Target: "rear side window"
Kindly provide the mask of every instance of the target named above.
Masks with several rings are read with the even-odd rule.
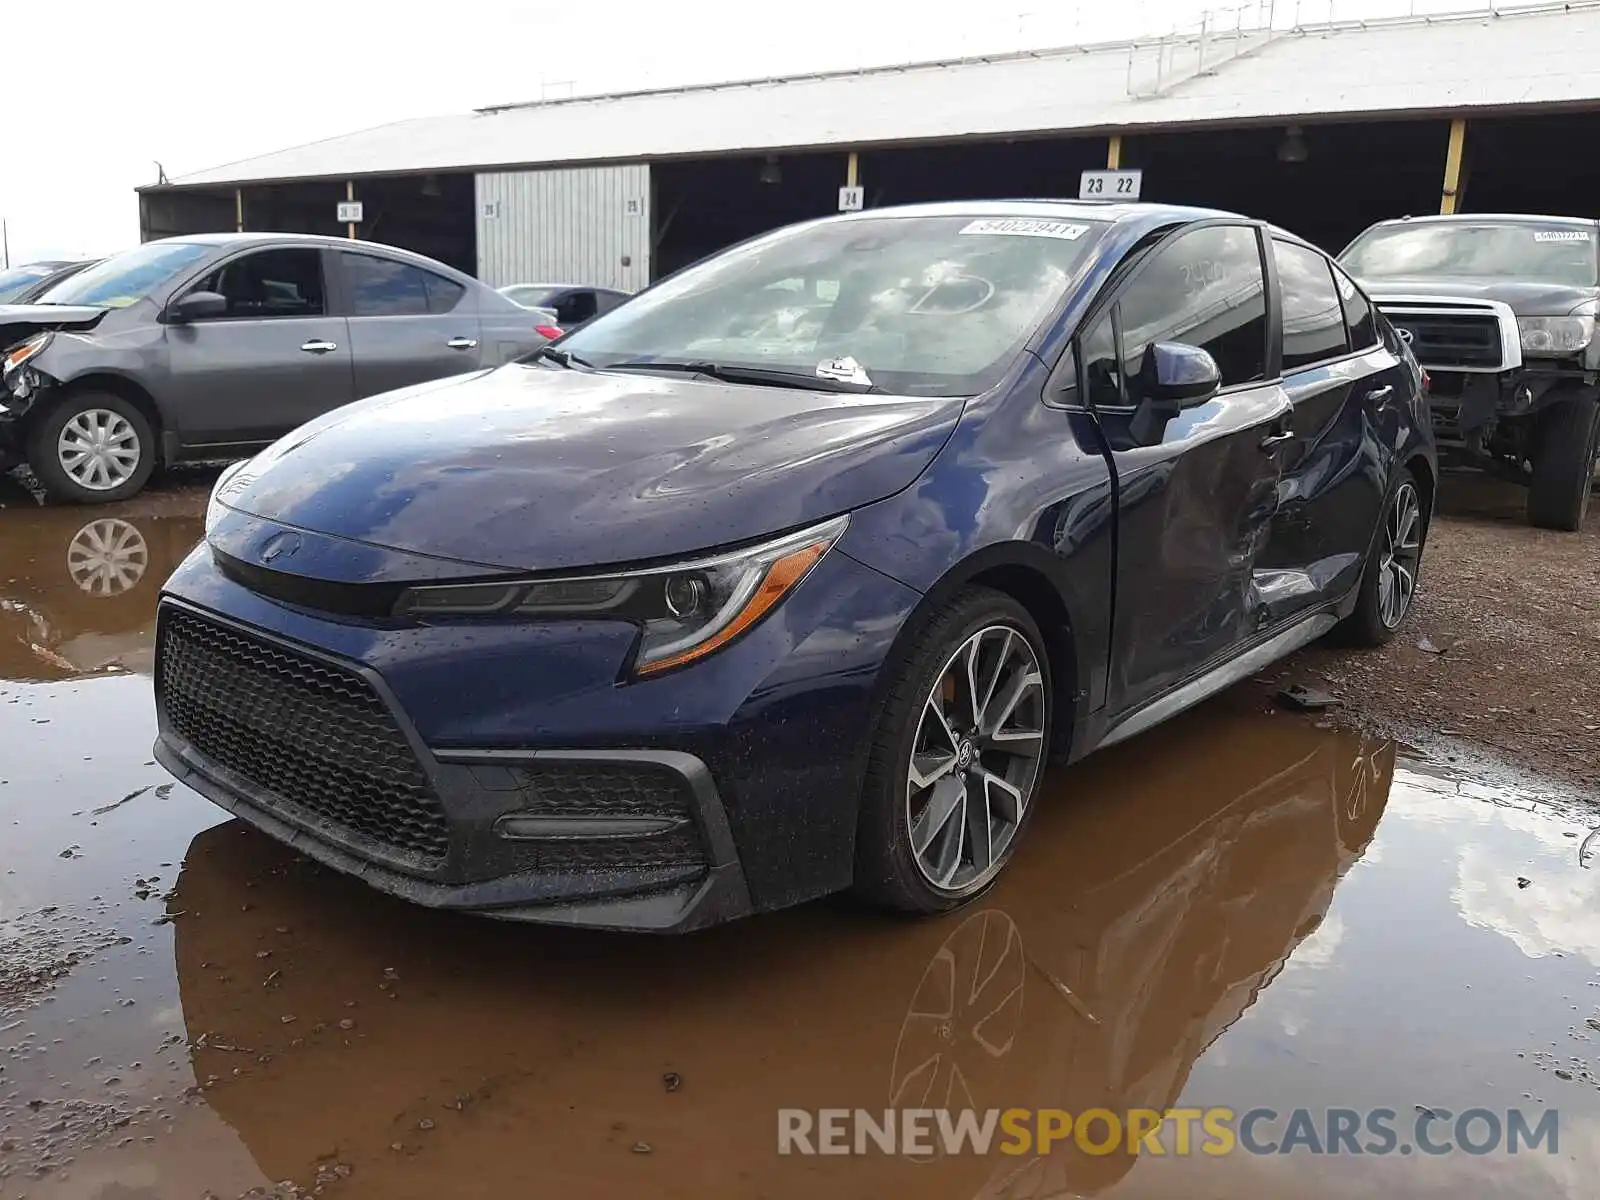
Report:
[[[352,317],[421,315],[429,312],[427,273],[418,268],[392,260],[359,253],[341,252]]]
[[[1122,342],[1123,378],[1130,393],[1136,390],[1140,364],[1148,347],[1157,342],[1177,342],[1206,349],[1218,363],[1225,388],[1250,383],[1266,378],[1267,322],[1263,267],[1258,236],[1252,227],[1214,226],[1182,233],[1156,250],[1118,301]],[[1132,393],[1125,402],[1136,405],[1143,397]]]
[[[596,294],[592,291],[580,290],[567,293],[558,299],[553,306],[557,314],[559,324],[563,326],[576,326],[597,316],[598,308]]]
[[[438,314],[448,313],[456,307],[467,290],[464,286],[457,282],[431,272],[424,272],[429,311]]]
[[[1377,345],[1378,335],[1372,307],[1351,279],[1335,265],[1333,273],[1344,311],[1345,321],[1351,348],[1357,351],[1362,351]]]
[[[1330,262],[1319,253],[1308,248],[1274,239],[1273,247],[1282,299],[1283,341],[1283,371],[1288,374],[1349,353],[1343,309],[1334,285]]]

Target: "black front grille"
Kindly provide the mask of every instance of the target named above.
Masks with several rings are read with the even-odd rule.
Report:
[[[202,755],[269,794],[252,798],[311,825],[332,824],[346,841],[370,843],[423,867],[436,867],[447,855],[449,830],[439,801],[387,706],[361,675],[222,625],[170,604],[162,605],[160,620],[157,689],[172,730]]]
[[[486,790],[516,792],[515,815],[558,818],[656,818],[676,822],[665,832],[633,837],[530,840],[518,844],[525,867],[539,872],[566,873],[629,869],[706,867],[706,856],[694,817],[694,805],[685,778],[674,770],[656,763],[546,760],[523,765],[474,769],[475,778]]]
[[[1438,368],[1465,367],[1492,369],[1501,367],[1503,358],[1500,327],[1496,315],[1480,313],[1438,314],[1419,314],[1406,313],[1393,315],[1391,319],[1404,336],[1409,332],[1411,351],[1421,366]]]

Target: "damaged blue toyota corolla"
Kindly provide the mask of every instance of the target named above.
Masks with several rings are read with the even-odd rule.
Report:
[[[159,610],[157,685],[161,763],[211,799],[316,859],[418,903],[517,919],[639,930],[683,930],[845,889],[903,911],[943,911],[979,896],[1020,849],[1047,759],[1073,759],[1142,731],[1326,632],[1371,644],[1392,637],[1411,606],[1432,503],[1436,461],[1416,362],[1360,290],[1321,252],[1270,226],[1228,214],[1160,206],[1022,202],[927,205],[830,218],[760,236],[675,275],[524,362],[360,401],[315,420],[217,480],[204,540],[168,582]]]

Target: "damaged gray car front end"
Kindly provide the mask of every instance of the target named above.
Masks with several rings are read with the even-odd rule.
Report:
[[[105,307],[32,304],[0,306],[0,471],[22,462],[26,454],[26,418],[61,381],[58,358],[71,358],[75,345],[74,334],[87,332],[98,326],[108,311]]]
[[[1471,215],[1384,221],[1362,233],[1340,259],[1357,276],[1430,375],[1429,399],[1442,461],[1479,468],[1527,486],[1529,521],[1544,528],[1578,529],[1588,508],[1600,434],[1600,347],[1595,336],[1600,299],[1600,230],[1595,221],[1555,217]]]

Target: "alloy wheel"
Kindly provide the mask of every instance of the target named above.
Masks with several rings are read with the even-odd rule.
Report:
[[[946,659],[920,711],[907,772],[906,817],[914,860],[925,881],[940,893],[961,894],[976,890],[994,877],[1007,860],[1036,784],[1044,755],[1046,703],[1044,676],[1029,638],[1010,626],[996,624],[973,633]]]
[[[1386,629],[1395,630],[1409,611],[1415,592],[1417,573],[1420,562],[1422,523],[1419,498],[1415,486],[1408,480],[1397,491],[1385,519],[1383,548],[1378,585],[1378,614]]]
[[[109,491],[121,486],[134,477],[141,461],[142,449],[137,431],[123,415],[109,409],[95,408],[78,412],[64,424],[57,440],[58,461],[65,474],[74,482],[90,491]]]
[[[91,595],[106,597],[122,594],[137,585],[149,567],[149,550],[145,539],[136,525],[119,518],[105,518],[89,522],[76,533],[69,544],[67,554],[68,571],[75,584],[83,591]]]

